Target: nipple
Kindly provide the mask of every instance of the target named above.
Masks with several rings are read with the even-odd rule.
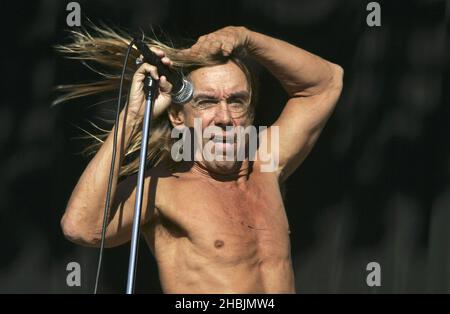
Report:
[[[224,246],[224,242],[221,240],[217,240],[214,242],[214,246],[217,248],[220,248]]]

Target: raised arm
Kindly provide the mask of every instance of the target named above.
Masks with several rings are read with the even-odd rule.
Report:
[[[280,180],[284,180],[301,164],[313,147],[336,104],[342,90],[343,70],[340,66],[327,61],[302,49],[283,41],[255,32],[244,30],[246,34],[246,46],[250,54],[270,71],[279,81],[290,97],[280,116],[268,131],[270,133],[273,126],[279,127],[279,172]]]
[[[99,150],[84,171],[72,193],[61,221],[61,226],[66,237],[77,244],[88,246],[99,246],[101,239],[102,228],[113,146],[113,129]],[[124,156],[124,147],[127,147],[133,132],[141,131],[135,128],[140,115],[143,114],[145,100],[143,90],[143,81],[146,73],[151,73],[153,78],[158,78],[156,68],[148,64],[142,64],[135,74],[132,82],[128,104],[120,115],[119,123],[113,127],[118,129],[117,153],[114,168],[113,185],[111,197],[111,209],[106,232],[106,246],[110,247],[119,245],[128,241],[131,236],[131,229],[134,213],[136,175],[132,175],[124,180],[116,187],[119,169]],[[155,102],[154,111],[155,118],[167,108],[171,101],[170,93],[171,85],[165,78],[161,76],[159,94]],[[151,175],[147,175],[145,181],[143,195],[142,225],[151,219],[154,208],[149,201],[149,194],[151,197]],[[154,50],[162,59],[165,64],[170,64],[170,60],[164,57],[164,52]]]
[[[279,127],[279,144],[278,151],[279,161],[277,171],[280,180],[284,180],[297,168],[310,152],[326,122],[332,112],[342,90],[343,69],[339,66],[323,59],[289,43],[240,27],[230,26],[200,37],[196,44],[185,51],[185,53],[198,54],[222,54],[226,56],[236,49],[244,47],[251,57],[255,59],[269,70],[280,82],[290,97],[280,116],[271,127],[267,129],[267,135],[271,135],[274,126]]]

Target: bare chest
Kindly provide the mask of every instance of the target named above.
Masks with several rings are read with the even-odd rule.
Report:
[[[190,182],[181,189],[177,189],[168,202],[166,209],[161,211],[162,219],[166,223],[158,228],[166,230],[172,228],[175,232],[171,233],[185,238],[193,251],[197,251],[200,255],[223,262],[233,263],[247,259],[256,261],[269,258],[288,258],[290,254],[289,237],[289,227],[277,181],[263,178],[262,179],[250,181],[244,189],[235,187],[225,184],[212,185],[202,181]],[[167,232],[156,233],[162,235],[159,240],[166,239]]]

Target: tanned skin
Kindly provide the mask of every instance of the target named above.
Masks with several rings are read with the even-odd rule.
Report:
[[[172,171],[163,164],[146,171],[141,225],[143,234],[157,261],[162,288],[165,293],[295,293],[289,234],[290,230],[280,191],[280,183],[287,179],[301,164],[313,147],[336,104],[342,89],[343,71],[341,67],[286,42],[240,27],[229,26],[199,38],[192,47],[181,52],[197,56],[212,54],[228,55],[236,49],[245,48],[249,56],[268,69],[281,84],[289,96],[280,116],[265,132],[269,140],[275,125],[279,131],[279,147],[271,147],[279,153],[278,167],[273,172],[262,172],[260,161],[182,161]],[[225,132],[227,126],[248,126],[251,122],[247,115],[236,115],[229,108],[235,102],[248,103],[249,82],[241,69],[233,61],[224,64],[197,69],[188,76],[195,88],[194,100],[177,109],[170,105],[171,84],[163,77],[158,76],[156,68],[148,64],[142,64],[134,75],[128,104],[122,112],[117,126],[119,137],[114,179],[116,183],[123,154],[133,132],[138,115],[142,115],[144,106],[143,81],[145,72],[160,80],[160,92],[155,104],[155,117],[168,109],[172,126],[194,127],[194,118],[201,118],[203,128],[216,125]],[[112,132],[82,174],[72,194],[61,222],[65,236],[73,242],[88,246],[99,246],[113,142]],[[135,199],[136,175],[132,175],[114,186],[112,213],[106,231],[106,246],[113,247],[128,242],[130,238]],[[152,49],[167,66],[173,64],[161,51]]]

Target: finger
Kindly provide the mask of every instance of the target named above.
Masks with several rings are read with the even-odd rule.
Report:
[[[163,64],[171,66],[172,65],[172,61],[167,57],[163,57],[161,60]]]
[[[158,57],[163,57],[165,56],[165,52],[162,50],[155,47],[151,47],[150,50],[155,53]]]
[[[210,42],[198,43],[192,46],[189,50],[189,55],[195,57],[200,56],[198,55],[216,54],[219,52],[220,48],[220,43],[216,41],[214,42]]]
[[[147,63],[143,63],[138,69],[135,74],[135,79],[139,80],[143,80],[145,76],[145,74],[149,73],[153,79],[159,80],[159,76],[156,67]]]
[[[223,43],[221,47],[223,55],[225,56],[229,56],[232,53],[233,49],[233,45],[229,43]]]
[[[172,90],[173,85],[169,82],[165,76],[161,76],[159,84],[160,91],[166,93],[170,93]]]
[[[218,41],[215,41],[211,43],[210,48],[212,54],[216,54],[220,52],[221,51],[222,43]]]

